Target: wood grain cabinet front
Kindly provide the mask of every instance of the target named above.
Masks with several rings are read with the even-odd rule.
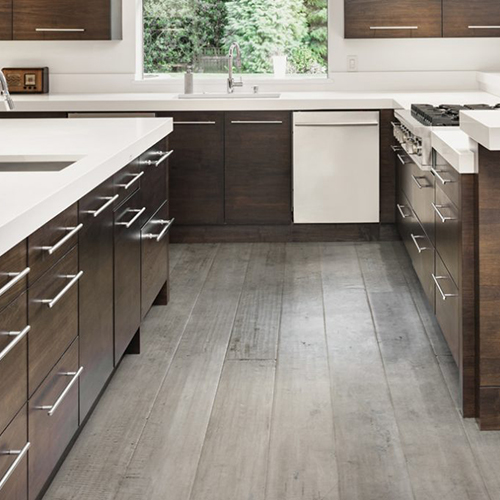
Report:
[[[83,274],[78,269],[78,251],[76,247],[34,285],[29,290],[29,323],[31,327],[28,344],[29,352],[28,360],[29,392],[30,396],[34,392],[78,334],[78,281]]]
[[[290,224],[292,219],[291,202],[291,115],[287,112],[272,112],[231,112],[225,114],[225,216],[227,224]]]
[[[28,454],[30,447],[28,440],[27,405],[24,405],[7,428],[0,436],[0,500],[27,500],[28,496]]]
[[[8,40],[12,39],[12,0],[0,0],[0,40]]]
[[[113,181],[107,181],[79,201],[80,221],[85,221],[79,239],[79,267],[83,272],[79,285],[79,337],[80,363],[86,367],[80,378],[80,421],[86,417],[107,381],[113,370],[113,243]]]
[[[12,249],[0,257],[0,311],[27,289],[28,276],[31,271],[27,264],[27,241],[25,240]]]
[[[497,0],[443,0],[443,33],[445,37],[500,37],[500,2]]]
[[[121,206],[132,195],[139,190],[144,172],[142,172],[140,165],[140,158],[137,158],[119,171],[113,176],[114,190],[115,188],[114,195],[118,196],[114,202],[115,209]]]
[[[115,365],[119,362],[130,342],[139,328],[141,319],[141,232],[140,219],[146,210],[146,207],[142,205],[142,200],[138,193],[133,196],[115,212],[114,223],[114,355]]]
[[[78,414],[78,378],[85,369],[78,364],[78,341],[77,338],[51,371],[43,383],[29,401],[29,437],[30,441],[29,462],[29,498],[35,500],[42,490],[78,428],[79,423]]]
[[[30,328],[27,315],[27,295],[23,294],[0,313],[0,434],[27,400],[27,354],[28,336]]]
[[[442,0],[345,0],[345,38],[401,38],[442,37]]]

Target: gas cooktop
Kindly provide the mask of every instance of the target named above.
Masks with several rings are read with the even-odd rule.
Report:
[[[459,112],[462,110],[500,110],[500,103],[495,105],[479,104],[453,105],[443,104],[444,105],[435,106],[428,104],[412,104],[411,109],[411,114],[422,124],[430,126],[459,126],[460,122],[459,117]]]

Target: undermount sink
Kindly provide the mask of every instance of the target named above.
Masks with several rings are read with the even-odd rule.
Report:
[[[279,93],[236,93],[203,93],[183,94],[179,94],[178,98],[181,99],[264,99],[275,99],[280,98],[281,94]]]
[[[61,171],[75,163],[84,156],[52,155],[0,155],[0,172],[54,172]]]

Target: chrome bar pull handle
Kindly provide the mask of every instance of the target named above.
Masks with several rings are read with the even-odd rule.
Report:
[[[130,181],[126,184],[119,184],[118,186],[123,188],[126,190],[127,190],[134,184],[143,176],[145,172],[143,171],[133,176],[132,180]]]
[[[406,208],[406,206],[404,205],[397,204],[398,211],[399,211],[403,219],[405,219],[412,216],[410,215],[412,214],[408,214],[408,215],[404,213],[403,208]]]
[[[390,148],[391,146],[392,151],[396,153],[404,151],[402,147],[400,146],[391,145]]]
[[[275,120],[233,120],[235,121],[231,121],[231,124],[241,125],[250,124],[268,124],[266,125],[273,124],[283,124],[283,121]]]
[[[48,416],[53,416],[57,409],[61,404],[71,389],[77,381],[83,371],[83,366],[78,369],[78,372],[63,372],[59,374],[62,376],[71,376],[72,378],[71,380],[64,390],[53,405],[40,406],[34,407],[38,410],[48,410]]]
[[[143,209],[133,209],[129,210],[129,212],[137,214],[128,222],[117,222],[116,225],[125,226],[126,228],[130,228],[139,217],[145,212],[146,208],[146,207],[141,208]]]
[[[103,198],[105,200],[107,200],[99,209],[86,211],[86,213],[92,214],[94,218],[97,217],[118,199],[120,195],[118,193],[116,196]]]
[[[472,26],[468,26],[468,29],[500,29],[500,25],[470,25]]]
[[[449,294],[445,293],[441,286],[438,280],[449,279],[447,276],[437,276],[432,273],[432,277],[435,284],[440,294],[441,294],[442,300],[445,300],[450,297],[456,297],[459,295],[457,294]]]
[[[13,278],[6,284],[1,288],[0,289],[0,297],[3,295],[18,283],[25,277],[29,274],[30,270],[29,266],[22,271],[17,273],[13,272],[9,273],[6,273],[6,275]]]
[[[440,208],[448,208],[444,205],[436,205],[435,203],[431,203],[432,206],[434,210],[441,220],[444,223],[451,220],[456,220],[456,218],[455,217],[445,216],[441,213]]]
[[[426,186],[421,185],[418,179],[420,178],[421,179],[426,177],[416,177],[416,176],[412,174],[411,176],[413,181],[414,181],[418,188],[418,189],[422,189]]]
[[[55,252],[83,228],[83,224],[81,223],[76,226],[77,227],[71,228],[66,228],[64,229],[70,231],[53,246],[42,246],[41,249],[47,251],[51,256]]]
[[[420,27],[416,26],[370,26],[370,30],[416,30]]]
[[[11,331],[7,332],[0,332],[0,335],[8,336],[15,337],[0,353],[0,361],[4,359],[14,348],[27,334],[31,328],[28,324],[22,331],[16,332]]]
[[[149,166],[154,165],[156,168],[160,165],[171,156],[174,152],[174,150],[173,150],[166,152],[167,153],[161,152],[162,156],[159,160],[155,161],[151,160],[145,160],[140,162],[141,165]]]
[[[426,250],[430,250],[429,249],[428,247],[420,247],[417,240],[420,239],[425,239],[425,237],[421,235],[414,235],[412,232],[411,237],[418,251],[418,253],[422,253],[422,251]]]
[[[442,171],[431,168],[431,171],[440,182],[444,185],[446,184],[455,182],[455,181],[451,179],[447,179],[443,178],[440,174]]]
[[[37,32],[85,32],[85,28],[35,28],[36,33]]]
[[[397,157],[402,164],[405,165],[412,162],[411,161],[411,160],[408,161],[399,154],[396,154]]]
[[[84,273],[82,270],[75,275],[66,275],[60,277],[67,279],[71,279],[58,294],[52,299],[43,299],[39,302],[46,304],[49,308],[53,308],[63,297],[73,286],[77,283]]]
[[[30,442],[27,442],[25,446],[20,450],[10,450],[7,452],[0,452],[0,455],[17,455],[17,458],[15,460],[6,472],[0,481],[0,491],[1,491],[20,463],[28,451],[30,447]]]
[[[380,122],[376,121],[365,122],[342,122],[330,123],[322,122],[316,123],[295,123],[295,127],[335,127],[358,126],[378,126]],[[235,121],[231,123],[236,123]]]
[[[153,221],[155,222],[162,225],[166,225],[165,226],[162,231],[158,234],[154,234],[150,233],[146,234],[143,235],[143,238],[148,239],[156,239],[157,242],[160,242],[165,236],[168,232],[175,220],[175,218],[170,219],[172,220],[163,220]]]
[[[176,125],[216,125],[216,122],[214,121],[174,121],[173,123],[174,127]]]

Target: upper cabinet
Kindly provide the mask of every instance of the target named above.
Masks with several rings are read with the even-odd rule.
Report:
[[[7,40],[12,39],[12,0],[0,0],[0,40]]]
[[[428,37],[442,37],[442,32],[441,20],[442,16],[442,0],[345,0],[345,38],[405,38]],[[453,3],[457,0],[449,0]]]
[[[443,33],[445,37],[500,37],[500,0],[443,0]]]
[[[121,0],[0,0],[0,13],[2,13],[2,5],[10,2],[12,9],[11,36],[6,38],[17,40],[108,40],[121,38]],[[0,18],[0,38],[2,38],[2,22]]]

